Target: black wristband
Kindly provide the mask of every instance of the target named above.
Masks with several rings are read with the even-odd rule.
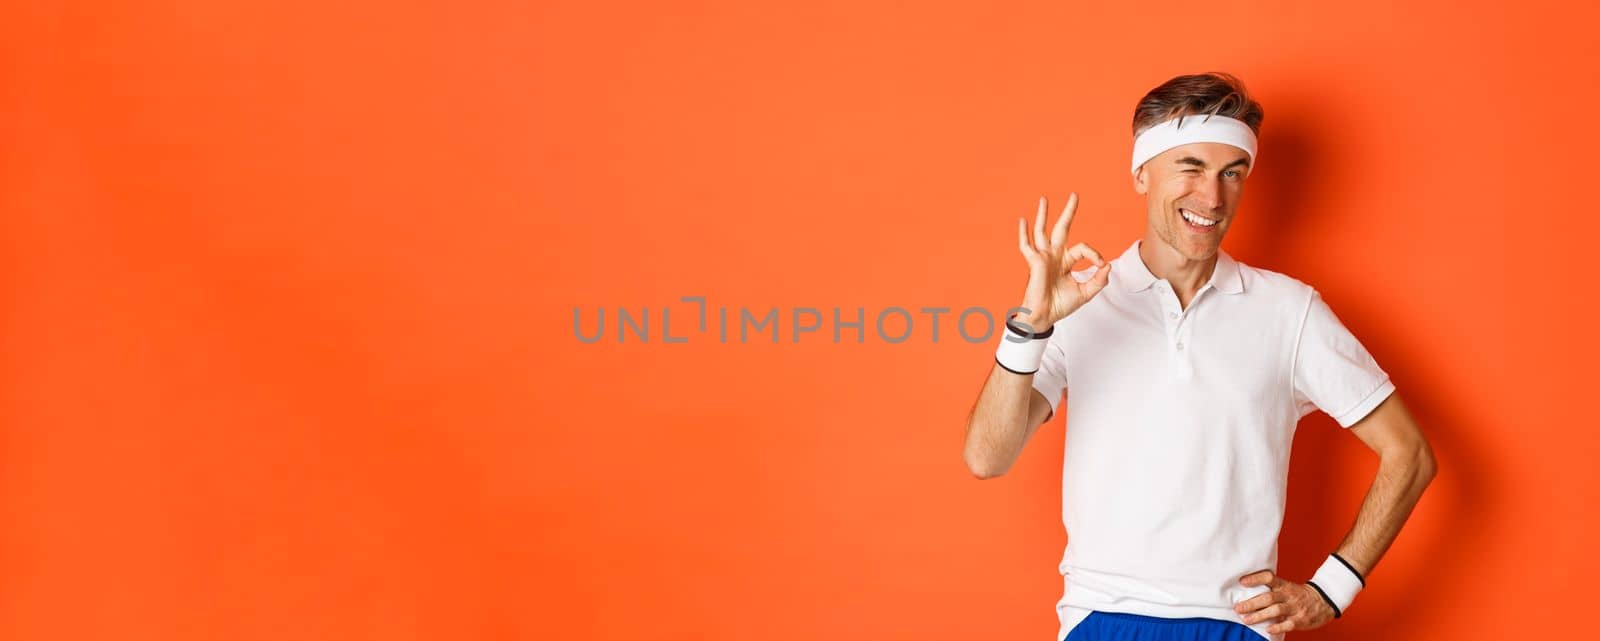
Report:
[[[996,357],[996,364],[1007,371],[1019,375],[1031,375],[1037,372],[1038,370],[1025,372],[1012,369],[1008,367]]]
[[[1347,568],[1352,574],[1356,576],[1363,587],[1365,587],[1364,577],[1346,560],[1345,560],[1335,552],[1330,555]]]
[[[1005,324],[1006,328],[1016,335],[1031,340],[1041,339],[1050,337],[1053,333],[1054,329],[1054,325],[1050,326],[1042,332],[1036,333],[1031,333],[1013,324],[1013,317],[1007,317]]]
[[[1323,589],[1314,582],[1308,580],[1307,584],[1317,591],[1317,592],[1330,607],[1333,611],[1336,619],[1342,616],[1340,609]]]

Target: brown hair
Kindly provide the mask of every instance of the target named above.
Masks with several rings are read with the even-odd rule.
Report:
[[[1176,76],[1147,93],[1136,106],[1133,119],[1133,132],[1135,136],[1150,127],[1175,117],[1180,118],[1186,115],[1215,114],[1244,121],[1258,136],[1264,113],[1261,105],[1249,96],[1242,81],[1230,74],[1221,72]]]

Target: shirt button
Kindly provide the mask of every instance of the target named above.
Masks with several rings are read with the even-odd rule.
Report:
[[[1176,343],[1176,349],[1180,351],[1182,351],[1184,347],[1184,345],[1181,341]]]
[[[1169,317],[1173,319],[1177,319],[1180,315],[1176,312],[1170,312]]]

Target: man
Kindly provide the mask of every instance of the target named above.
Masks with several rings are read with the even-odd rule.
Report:
[[[1063,472],[1063,521],[1069,537],[1060,565],[1065,590],[1058,604],[1059,640],[1256,640],[1321,626],[1345,613],[1436,472],[1430,447],[1397,394],[1393,382],[1311,286],[1286,275],[1242,264],[1220,249],[1257,158],[1256,139],[1264,112],[1237,79],[1224,73],[1176,77],[1147,93],[1134,111],[1133,185],[1146,198],[1146,233],[1110,262],[1088,245],[1067,240],[1078,197],[1074,193],[1047,235],[1043,198],[1030,235],[1025,221],[1019,220],[1019,245],[1030,271],[1020,313],[1013,315],[967,425],[964,459],[978,478],[998,477],[1010,467],[1031,435],[1070,397]],[[1301,583],[1275,574],[1292,434],[1300,418],[1320,408],[1379,455],[1381,463],[1352,528],[1311,579]],[[1070,269],[1080,259],[1094,264],[1079,273]]]

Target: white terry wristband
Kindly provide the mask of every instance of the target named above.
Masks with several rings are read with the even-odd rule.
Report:
[[[1325,560],[1308,583],[1333,607],[1336,618],[1342,616],[1342,612],[1346,610],[1357,594],[1364,586],[1364,578],[1347,562],[1335,552]]]
[[[1048,340],[1054,330],[1053,326],[1040,333],[1028,333],[1013,325],[1008,318],[996,354],[996,361],[1003,368],[1013,373],[1024,375],[1033,374],[1039,369]]]

